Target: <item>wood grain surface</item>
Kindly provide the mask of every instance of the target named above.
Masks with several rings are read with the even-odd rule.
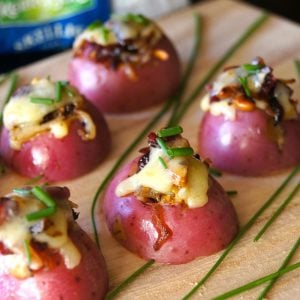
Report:
[[[300,234],[300,194],[292,201],[259,242],[254,243],[253,238],[264,223],[285,198],[299,180],[299,175],[281,195],[273,206],[267,210],[241,240],[210,279],[195,295],[194,299],[207,299],[277,270],[289,250]],[[209,69],[226,50],[260,14],[259,10],[238,1],[211,1],[179,11],[160,20],[160,24],[176,45],[184,67],[188,59],[193,42],[193,12],[199,12],[204,17],[203,43],[187,92],[189,94]],[[247,62],[257,55],[264,57],[266,62],[274,67],[276,75],[283,78],[298,78],[293,63],[294,59],[300,58],[300,27],[273,15],[238,51],[226,64],[233,65]],[[133,114],[118,116],[106,116],[113,138],[113,147],[106,161],[94,171],[78,179],[60,183],[70,188],[73,201],[79,204],[80,214],[79,223],[92,237],[90,210],[92,198],[99,184],[124,150],[147,122],[152,118],[159,108]],[[209,257],[197,259],[191,263],[176,266],[155,264],[120,294],[119,299],[181,299],[211,267],[220,255],[219,253]],[[226,190],[237,189],[239,194],[232,199],[238,214],[241,225],[245,224],[257,209],[262,205],[288,174],[287,173],[261,178],[246,178],[228,175],[223,175],[220,180]],[[145,262],[124,249],[110,236],[102,217],[99,204],[98,224],[102,250],[106,259],[110,278],[110,287],[114,287]],[[19,70],[22,83],[30,81],[32,77],[43,77],[49,75],[54,79],[66,79],[67,66],[71,56],[70,51]],[[300,299],[300,269],[282,277],[268,295],[270,299]],[[182,122],[185,132],[192,145],[196,148],[198,127],[202,116],[199,105],[203,92],[188,111]],[[0,195],[9,192],[11,188],[23,185],[27,179],[19,176],[11,171],[0,178]],[[260,286],[239,296],[235,299],[255,299],[264,287]],[[300,98],[300,81],[294,85],[296,98]],[[294,256],[293,263],[300,260],[300,250]],[[0,91],[1,100],[7,87],[3,84]],[[157,127],[158,128],[166,122],[168,114]],[[132,153],[128,160],[136,155]]]

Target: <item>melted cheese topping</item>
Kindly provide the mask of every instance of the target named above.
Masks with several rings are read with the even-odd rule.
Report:
[[[92,120],[88,114],[79,110],[84,105],[84,101],[80,94],[76,90],[76,89],[68,85],[69,93],[62,91],[61,101],[55,101],[56,94],[55,85],[53,82],[48,79],[34,79],[29,86],[26,86],[26,91],[22,93],[22,88],[10,99],[3,112],[3,121],[5,128],[10,132],[10,144],[12,148],[17,150],[21,148],[22,144],[38,133],[48,131],[52,133],[57,138],[63,138],[69,133],[69,121],[73,118],[77,118],[84,122],[89,130],[86,131],[91,134],[86,136],[89,139],[93,139],[96,134],[96,129]],[[71,104],[76,108],[74,112],[67,117],[58,117],[46,122],[43,122],[44,117],[53,112],[64,109],[65,106]],[[35,103],[31,102],[31,98],[45,98],[54,99],[53,104],[49,105],[40,103]]]
[[[170,203],[170,198],[171,197],[174,204],[185,203],[188,207],[193,208],[200,207],[206,204],[208,200],[207,192],[208,188],[208,172],[206,166],[200,161],[191,156],[189,157],[177,157],[170,159],[165,155],[162,149],[156,148],[151,148],[149,161],[141,171],[126,179],[119,184],[116,189],[116,195],[120,197],[133,193],[144,187],[149,188],[159,193],[170,197],[163,197],[161,198],[161,202]],[[167,169],[163,166],[159,159],[161,156],[167,164]]]
[[[266,110],[268,106],[267,100],[256,99],[255,95],[259,93],[265,81],[267,74],[271,72],[268,67],[264,67],[258,72],[249,75],[244,68],[238,67],[227,70],[221,73],[213,84],[210,93],[204,96],[200,104],[202,111],[209,111],[212,115],[217,116],[223,115],[228,120],[235,120],[237,108],[233,104],[233,98],[223,98],[218,101],[210,101],[211,96],[216,96],[224,90],[227,87],[238,89],[242,87],[239,77],[246,78],[247,86],[252,95],[252,99],[257,109]],[[289,88],[284,83],[277,81],[274,92],[274,96],[284,108],[284,119],[292,119],[297,117],[297,111],[295,105],[292,104],[290,100],[291,92]]]
[[[30,247],[31,257],[31,261],[29,264],[27,257],[26,250],[24,246],[24,240],[29,242],[33,239],[37,242],[46,243],[49,248],[56,250],[62,255],[65,264],[67,268],[71,269],[75,267],[80,263],[81,257],[80,253],[68,236],[68,222],[66,216],[66,212],[64,208],[57,207],[57,211],[52,215],[47,218],[47,224],[45,229],[33,234],[31,229],[40,222],[40,220],[31,222],[27,221],[26,216],[28,214],[45,208],[40,201],[31,196],[23,198],[12,193],[9,197],[18,203],[18,214],[8,218],[0,227],[0,241],[14,254],[7,254],[3,260],[5,263],[4,269],[11,274],[19,278],[25,278],[31,275],[31,270],[37,270],[43,267],[43,261],[35,251]]]
[[[92,28],[93,29],[88,28],[79,35],[76,39],[74,44],[74,48],[79,48],[83,42],[83,41],[87,41],[95,43],[99,45],[106,46],[116,44],[123,41],[128,40],[134,40],[140,38],[146,38],[151,36],[156,42],[160,39],[162,35],[161,31],[155,23],[151,22],[147,25],[138,23],[133,21],[125,21],[117,17],[113,18],[104,24],[100,26]]]

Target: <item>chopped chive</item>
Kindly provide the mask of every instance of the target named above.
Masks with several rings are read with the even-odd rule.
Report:
[[[44,175],[45,174],[40,174],[42,175],[39,175],[35,177],[32,178],[25,183],[26,185],[30,185],[34,184],[38,182],[42,179],[43,179]]]
[[[248,88],[247,78],[245,77],[239,77],[239,80],[247,97],[251,97],[251,93],[249,87]]]
[[[180,126],[176,126],[174,127],[164,128],[158,131],[157,133],[158,137],[165,137],[174,136],[182,133],[183,131],[182,127]]]
[[[211,268],[202,279],[198,281],[198,282],[183,298],[183,300],[189,299],[193,295],[210,277],[213,274],[229,253],[244,235],[252,226],[258,218],[276,199],[279,195],[285,188],[292,179],[299,173],[300,169],[300,164],[295,167],[276,190],[267,200],[256,212],[244,226],[240,230],[238,234],[225,250],[219,258]]]
[[[263,67],[262,65],[258,64],[257,65],[251,64],[244,64],[243,63],[242,68],[249,73],[255,72],[262,69]]]
[[[209,166],[209,170],[208,170],[210,175],[217,177],[221,177],[222,176],[222,172],[217,169],[210,167]]]
[[[188,65],[190,68],[186,69],[184,73],[178,88],[175,95],[170,97],[165,103],[161,109],[145,126],[138,136],[134,140],[125,150],[115,163],[101,183],[99,185],[96,190],[92,200],[91,211],[91,218],[92,226],[94,234],[94,238],[97,246],[100,248],[100,244],[99,240],[95,214],[97,202],[101,193],[102,193],[108,183],[122,164],[125,159],[145,136],[150,131],[172,106],[177,100],[179,98],[181,98],[184,93],[186,86],[186,84],[192,73],[192,69],[195,65],[196,55],[194,55],[197,44],[198,43],[194,43],[192,54],[189,58]],[[199,30],[197,28],[201,22],[196,22],[199,16],[195,15],[195,24],[196,28],[195,32],[199,34]],[[199,41],[195,35],[196,41]]]
[[[105,300],[111,300],[115,298],[117,294],[119,294],[124,288],[141,274],[153,264],[154,264],[155,261],[153,260],[149,260],[148,262],[143,265],[128,277],[128,278],[115,288],[113,289],[106,295]]]
[[[23,242],[24,243],[24,247],[27,261],[28,266],[30,265],[32,260],[30,248],[29,241],[25,239]]]
[[[300,237],[293,246],[289,253],[284,260],[278,271],[280,271],[287,267],[291,259],[300,245]],[[264,289],[261,293],[257,299],[260,300],[266,299],[266,296],[272,287],[276,282],[278,278],[279,277],[274,277]]]
[[[266,20],[268,18],[268,14],[262,13],[261,16],[256,19],[246,30],[241,36],[226,52],[213,66],[206,75],[199,83],[185,102],[183,102],[181,106],[178,110],[176,115],[172,119],[172,125],[178,124],[183,116],[195,99],[196,101],[198,95],[204,88],[207,84],[213,77],[219,69],[243,44]]]
[[[230,190],[226,191],[226,192],[228,196],[234,196],[238,194],[239,193],[235,190]]]
[[[44,190],[39,186],[36,186],[31,189],[31,192],[34,196],[48,207],[52,207],[57,205],[56,204],[53,198]]]
[[[167,169],[168,168],[166,163],[162,157],[160,155],[159,158],[158,158],[160,162],[164,168],[165,169]]]
[[[99,20],[97,20],[88,25],[87,29],[89,30],[93,30],[98,28],[102,26],[104,24]]]
[[[18,74],[14,73],[11,73],[10,76],[10,84],[7,92],[5,98],[4,96],[3,106],[0,112],[0,125],[2,125],[3,119],[3,110],[5,106],[9,101],[13,93],[16,88],[18,79],[19,78]]]
[[[30,100],[30,102],[38,104],[51,105],[54,103],[54,100],[50,98],[36,97],[31,97]]]
[[[103,26],[102,25],[99,29],[103,38],[104,42],[107,43],[109,39],[110,30],[107,28]]]
[[[184,147],[180,148],[172,148],[168,149],[169,152],[172,157],[183,156],[190,156],[194,154],[193,148],[189,147]]]
[[[60,81],[56,81],[58,82],[55,82],[55,100],[56,102],[60,102],[62,98],[62,87],[63,87]]]
[[[298,183],[291,193],[288,196],[285,200],[277,209],[272,216],[266,223],[256,236],[255,235],[254,241],[258,241],[260,238],[265,232],[269,227],[276,219],[284,209],[291,201],[297,193],[300,187],[300,183]]]
[[[14,193],[19,195],[22,196],[28,196],[32,194],[31,191],[31,189],[21,188],[14,188],[13,191]]]
[[[122,19],[126,22],[130,21],[143,25],[147,26],[146,25],[150,24],[150,20],[146,18],[146,17],[141,14],[137,14],[129,13],[128,14],[122,17]]]
[[[171,153],[170,155],[170,150],[167,146],[163,139],[159,137],[157,137],[156,140],[158,144],[167,156],[172,157]]]
[[[39,220],[54,214],[56,211],[56,206],[51,206],[38,211],[34,212],[31,213],[26,215],[27,222],[28,221],[34,221]]]
[[[258,286],[273,279],[277,279],[279,277],[296,269],[300,267],[300,261],[296,263],[291,265],[278,271],[265,276],[253,281],[246,284],[242,286],[227,292],[223,294],[216,297],[212,298],[212,300],[222,300],[227,299],[234,296]]]

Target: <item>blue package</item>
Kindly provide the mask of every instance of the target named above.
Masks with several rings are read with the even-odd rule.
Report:
[[[36,0],[0,0],[0,54],[6,54],[30,52],[39,52],[53,50],[62,50],[71,47],[75,37],[89,24],[93,21],[97,19],[104,21],[109,18],[110,9],[109,0],[44,0],[40,1]]]

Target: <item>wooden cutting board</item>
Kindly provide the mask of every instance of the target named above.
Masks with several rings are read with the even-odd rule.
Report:
[[[298,176],[281,196],[276,203],[261,216],[250,231],[242,239],[211,278],[196,295],[195,299],[208,299],[228,290],[258,278],[276,270],[300,234],[300,194],[293,200],[259,242],[253,243],[253,237],[299,180]],[[259,10],[239,2],[229,1],[209,1],[197,6],[179,11],[158,21],[174,42],[179,52],[184,67],[186,63],[193,43],[193,13],[198,11],[204,18],[203,45],[192,76],[187,94],[189,94],[213,64],[242,33],[249,24],[260,14]],[[300,27],[273,15],[242,47],[226,64],[233,65],[248,62],[257,55],[264,57],[267,63],[274,66],[276,75],[283,78],[298,78],[293,63],[295,58],[300,58]],[[110,154],[104,163],[91,173],[78,179],[60,183],[70,188],[73,201],[79,204],[80,212],[79,224],[92,236],[90,210],[92,198],[99,184],[120,155],[140,130],[154,115],[158,108],[134,114],[119,116],[106,116],[113,138],[113,146]],[[209,257],[197,259],[191,263],[176,266],[155,264],[120,294],[120,299],[179,299],[189,291],[194,285],[210,268],[221,254],[219,253]],[[236,176],[224,175],[219,179],[226,190],[237,189],[239,194],[232,199],[237,211],[241,225],[245,224],[288,174],[284,174],[261,178],[244,178]],[[145,262],[124,249],[111,237],[99,213],[98,223],[100,230],[102,249],[107,263],[110,279],[110,287],[114,287]],[[23,84],[30,81],[32,77],[41,77],[49,75],[54,79],[66,79],[67,66],[71,56],[70,51],[19,70]],[[300,269],[282,277],[269,294],[270,299],[300,299]],[[199,109],[199,104],[202,94],[189,109],[182,123],[186,134],[195,148],[198,127],[202,114]],[[10,172],[0,178],[0,195],[8,192],[14,187],[23,185],[27,179]],[[237,297],[237,299],[255,299],[263,287],[262,286]],[[300,97],[300,81],[294,85],[296,97]],[[0,91],[2,100],[7,88],[3,84]],[[294,263],[300,259],[300,250],[293,259]],[[157,129],[168,120],[166,116]],[[137,154],[132,153],[131,158]]]

